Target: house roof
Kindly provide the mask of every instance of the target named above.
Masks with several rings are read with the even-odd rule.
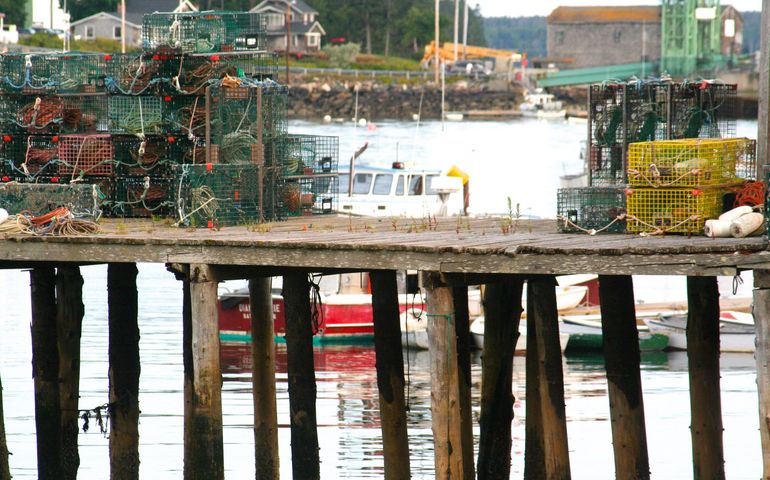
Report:
[[[300,35],[309,33],[316,31],[322,35],[327,34],[318,21],[306,24],[301,21],[297,22],[291,22],[291,31],[292,35]],[[267,34],[271,36],[286,36],[286,29],[282,26],[281,28],[268,31]]]
[[[75,27],[79,25],[84,23],[91,22],[102,19],[106,19],[113,20],[119,23],[121,20],[119,13],[111,12],[100,12],[70,23],[70,27]],[[137,28],[141,28],[142,22],[141,16],[140,15],[138,23],[137,23],[129,18],[127,14],[126,21],[127,26]]]
[[[280,10],[284,12],[287,0],[265,0],[248,11],[258,13],[272,6],[276,6],[277,5]],[[308,13],[320,13],[302,0],[291,0],[292,9],[301,14]]]
[[[651,22],[660,22],[661,14],[661,10],[659,6],[635,6],[613,7],[604,6],[600,7],[567,7],[561,6],[552,11],[547,18],[547,23],[628,23]]]

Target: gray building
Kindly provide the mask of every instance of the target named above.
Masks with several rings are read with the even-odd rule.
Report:
[[[126,45],[140,46],[142,41],[141,31],[143,18],[145,14],[156,12],[178,12],[197,11],[196,7],[187,0],[180,1],[176,0],[126,0],[126,21],[125,25]],[[74,39],[91,40],[101,38],[120,41],[122,33],[121,12],[100,12],[88,17],[72,22],[69,29]]]
[[[249,12],[264,14],[267,20],[267,50],[285,52],[287,48],[287,16],[290,23],[291,46],[288,50],[293,53],[307,53],[321,50],[321,39],[326,33],[317,19],[318,12],[301,0],[264,0],[253,8]]]
[[[547,18],[547,49],[549,58],[557,57],[560,68],[580,68],[635,63],[643,60],[654,61],[660,59],[661,41],[661,29],[660,6],[631,6],[629,7],[557,7]]]

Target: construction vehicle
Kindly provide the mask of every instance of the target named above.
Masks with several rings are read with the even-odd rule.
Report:
[[[484,59],[491,58],[495,59],[495,70],[503,71],[513,67],[516,63],[525,64],[526,60],[526,53],[515,52],[517,51],[495,49],[468,45],[456,44],[449,42],[445,42],[438,51],[439,62],[450,64],[457,60],[463,60]],[[432,40],[425,48],[425,53],[421,61],[422,65],[427,68],[435,60],[436,54],[436,43]]]

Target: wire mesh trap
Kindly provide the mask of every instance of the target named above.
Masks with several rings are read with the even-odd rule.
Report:
[[[631,185],[649,187],[688,187],[712,185],[722,185],[739,182],[743,179],[756,178],[756,141],[744,138],[739,139],[690,139],[632,143],[629,148],[629,161],[628,178]]]
[[[687,81],[672,85],[670,104],[671,111],[670,124],[670,138],[674,139],[693,138],[731,138],[736,136],[736,122],[738,114],[737,95],[737,85],[706,81],[692,83]]]
[[[52,211],[59,207],[66,207],[77,217],[98,218],[101,213],[100,206],[103,196],[96,185],[74,183],[70,184],[16,183],[1,183],[0,188],[0,207],[12,214],[27,212],[34,216],[42,215]]]
[[[122,176],[116,178],[114,192],[109,202],[105,202],[104,207],[109,216],[129,218],[154,217],[168,217],[173,216],[174,209],[173,194],[173,177],[139,176]]]
[[[338,210],[339,194],[339,178],[336,174],[326,174],[290,177],[280,184],[279,210],[282,214],[288,217],[332,214]]]
[[[557,191],[557,225],[560,232],[570,233],[600,231],[616,233],[626,232],[626,193],[624,188],[616,187],[581,187],[577,188],[562,188]]]
[[[167,13],[155,13],[144,16],[142,31],[143,47],[145,51],[158,52],[166,50],[183,53],[200,53],[241,50],[257,51],[264,50],[266,39],[265,33],[266,19],[259,14],[246,12],[206,11],[201,12]]]
[[[282,141],[283,151],[279,158],[283,163],[283,172],[287,175],[308,175],[316,173],[330,173],[338,171],[339,155],[339,142],[338,137],[326,136],[302,135],[291,134]]]
[[[706,220],[716,218],[722,213],[722,198],[725,193],[723,189],[715,188],[638,188],[628,190],[627,197],[627,207],[628,211],[627,228],[628,232],[667,233],[679,233],[696,234],[701,232]]]
[[[111,137],[107,133],[97,135],[61,135],[59,143],[59,155],[60,159],[59,174],[68,175],[73,178],[92,175],[101,176],[111,176],[114,172],[115,156]]]
[[[164,134],[163,98],[155,96],[109,96],[108,102],[109,132],[115,134],[145,135],[154,134]]]
[[[117,175],[140,176],[146,175],[157,176],[168,176],[172,175],[171,168],[175,161],[172,157],[173,147],[176,140],[170,142],[169,137],[151,136],[141,138],[134,136],[113,136],[112,141],[114,148],[114,156]]]

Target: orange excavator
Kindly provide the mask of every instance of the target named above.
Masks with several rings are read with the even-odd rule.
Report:
[[[470,60],[488,58],[505,58],[515,63],[526,61],[526,53],[515,52],[517,51],[495,49],[468,45],[456,44],[457,60],[467,59]],[[441,62],[451,63],[455,61],[455,44],[450,42],[445,42],[438,51],[439,58]],[[435,60],[436,52],[436,44],[432,40],[425,48],[425,53],[421,61],[423,66],[427,67]]]

